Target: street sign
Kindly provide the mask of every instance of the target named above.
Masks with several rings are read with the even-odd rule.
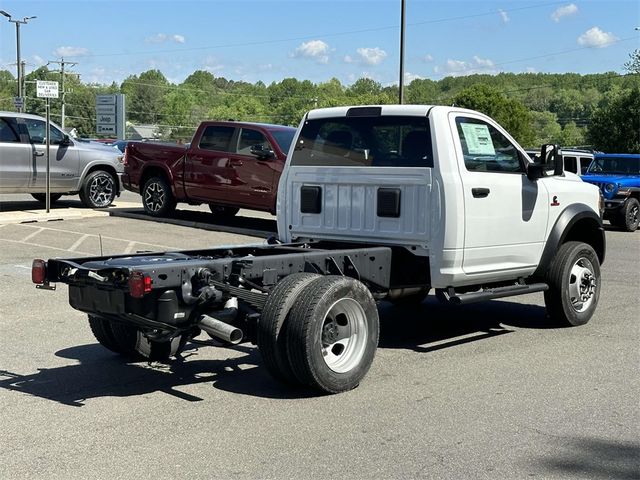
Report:
[[[16,96],[15,98],[14,96],[14,107],[17,109],[22,109],[24,106],[24,97],[20,97]]]
[[[115,105],[116,103],[116,95],[111,94],[113,95],[97,95],[96,98],[96,105]]]
[[[37,98],[59,98],[59,83],[56,81],[44,81],[38,80],[36,84],[37,90]]]
[[[106,124],[110,125],[111,124],[115,125],[116,121],[116,115],[98,114],[97,117],[97,123],[101,125],[105,125]]]

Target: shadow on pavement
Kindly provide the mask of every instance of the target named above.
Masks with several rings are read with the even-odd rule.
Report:
[[[620,442],[606,439],[592,438],[554,438],[551,442],[556,444],[553,455],[542,458],[538,463],[554,475],[560,474],[564,477],[576,478],[634,480],[640,478],[640,443]]]
[[[36,211],[45,209],[45,204],[34,199],[32,200],[25,200],[0,202],[0,212]],[[61,199],[50,205],[51,210],[73,208],[86,208],[79,199],[77,196],[64,197],[64,195]]]
[[[131,209],[127,209],[109,210],[111,216],[128,218],[159,223],[166,223],[203,229],[212,231],[216,231],[246,235],[267,238],[277,233],[277,227],[275,217],[268,219],[243,216],[237,216],[226,220],[215,219],[211,213],[205,211],[185,210],[177,210],[169,217],[153,217],[146,214],[143,208],[135,208]]]
[[[132,363],[110,352],[98,344],[83,345],[62,350],[55,354],[60,357],[76,360],[80,363],[61,367],[39,369],[38,373],[26,375],[0,370],[0,388],[21,392],[72,406],[82,406],[86,400],[107,396],[126,397],[159,392],[163,392],[188,401],[201,401],[205,399],[178,391],[179,386],[208,383],[216,389],[258,397],[278,399],[306,398],[318,394],[301,388],[286,386],[275,381],[261,365],[260,354],[256,348],[243,345],[234,348],[233,358],[214,360],[198,360],[200,346],[189,343],[181,357],[169,363]],[[408,349],[424,353],[457,346],[513,332],[508,326],[524,328],[550,328],[543,307],[498,301],[468,306],[454,307],[440,304],[434,299],[430,298],[422,304],[412,307],[397,307],[385,302],[380,304],[381,332],[379,348]]]

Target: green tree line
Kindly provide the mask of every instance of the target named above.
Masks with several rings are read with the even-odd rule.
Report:
[[[416,79],[405,87],[405,103],[453,105],[479,110],[493,117],[525,147],[538,147],[544,143],[557,143],[563,146],[586,146],[605,151],[640,153],[640,86],[639,55],[637,49],[625,66],[626,75],[613,72],[597,74],[500,73],[496,75],[474,75],[444,78],[440,80]],[[105,85],[84,83],[75,75],[66,76],[66,127],[75,127],[82,136],[95,137],[95,98],[97,94],[126,93],[128,121],[134,124],[157,124],[165,139],[179,139],[188,140],[201,120],[210,119],[225,120],[230,119],[296,125],[308,109],[344,105],[389,104],[398,103],[398,86],[384,86],[370,78],[362,78],[350,85],[345,85],[335,78],[319,83],[289,78],[267,85],[262,82],[251,83],[216,77],[208,71],[195,71],[179,84],[170,83],[160,70],[150,70],[137,75],[131,75],[120,84]],[[60,80],[60,74],[42,67],[28,74],[25,79],[26,112],[44,114],[44,101],[36,98],[35,80]],[[12,110],[17,82],[11,71],[0,71],[0,110]],[[52,117],[60,122],[60,100],[53,100]]]

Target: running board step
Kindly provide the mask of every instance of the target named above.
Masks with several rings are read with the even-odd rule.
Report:
[[[520,284],[483,290],[478,292],[474,292],[462,294],[456,294],[454,290],[444,291],[444,296],[450,303],[457,304],[466,304],[494,299],[545,291],[549,289],[548,285],[544,283],[537,283],[528,285]]]

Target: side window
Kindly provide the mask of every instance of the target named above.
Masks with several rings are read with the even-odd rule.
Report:
[[[25,119],[25,123],[28,131],[31,143],[36,144],[44,144],[46,135],[46,126],[44,121],[40,120],[29,119]]]
[[[581,157],[580,160],[580,167],[581,173],[582,175],[586,174],[587,171],[589,166],[592,159],[588,157]]]
[[[220,126],[209,126],[205,128],[199,144],[199,148],[208,150],[212,150],[226,152],[230,152],[234,150],[231,145],[231,140],[233,136],[235,129],[234,127]]]
[[[271,145],[264,135],[260,132],[252,129],[242,128],[237,149],[237,153],[243,155],[251,155],[251,147],[261,147],[263,151],[274,151]]]
[[[564,164],[564,168],[565,170],[573,173],[577,173],[577,158],[575,157],[565,156],[563,159]]]
[[[465,168],[469,171],[519,173],[524,172],[517,149],[505,136],[492,126],[481,120],[462,117],[457,117],[456,123],[464,157]]]
[[[20,142],[20,139],[16,123],[9,118],[0,118],[0,142],[9,142],[13,143],[16,142]]]

